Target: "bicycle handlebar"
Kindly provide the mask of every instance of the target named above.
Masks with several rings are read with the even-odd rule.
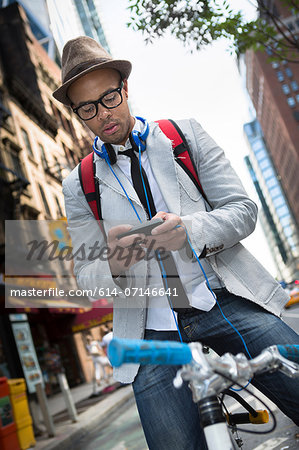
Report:
[[[216,397],[236,382],[243,385],[245,380],[251,379],[256,374],[263,371],[280,370],[290,377],[299,377],[299,349],[299,345],[274,345],[265,349],[255,358],[248,360],[244,354],[233,355],[229,353],[211,358],[207,358],[203,351],[202,344],[198,342],[188,344],[175,341],[158,341],[119,339],[114,338],[108,346],[108,356],[112,365],[118,367],[125,363],[133,363],[163,365],[183,365],[178,370],[173,382],[175,388],[181,387],[187,380],[192,393],[193,402],[200,404],[200,412],[201,422],[204,429],[208,447],[213,449],[232,448],[230,440],[226,430],[226,425],[218,420],[218,415],[222,417],[221,407]],[[235,415],[228,414],[228,420],[234,426],[239,423],[265,423],[269,420],[266,411],[257,411],[253,414],[243,413]],[[212,434],[211,429],[216,423],[217,429]],[[213,421],[216,416],[218,421]]]
[[[184,343],[169,341],[131,340],[114,338],[109,345],[108,350],[108,356],[112,365],[113,366],[118,367],[125,363],[155,364],[160,365],[179,365],[188,364],[192,359],[192,353],[190,347]],[[299,345],[276,345],[277,349],[282,356],[296,363],[299,363]]]
[[[280,354],[287,359],[296,363],[299,364],[299,345],[277,345],[277,348]]]
[[[114,338],[110,343],[108,347],[108,356],[112,366],[118,367],[125,363],[155,364],[164,365],[177,365],[188,364],[192,358],[191,350],[188,345],[180,342],[162,341],[131,340],[127,339],[120,339]]]

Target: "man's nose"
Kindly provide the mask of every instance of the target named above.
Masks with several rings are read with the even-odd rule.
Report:
[[[105,108],[103,105],[99,104],[98,105],[98,109],[97,118],[100,119],[106,119],[106,118],[111,116],[112,113],[110,109]]]

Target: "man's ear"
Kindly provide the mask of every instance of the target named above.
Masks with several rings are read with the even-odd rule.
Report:
[[[128,100],[128,82],[126,78],[124,81],[123,79],[123,90],[125,91],[125,95]]]

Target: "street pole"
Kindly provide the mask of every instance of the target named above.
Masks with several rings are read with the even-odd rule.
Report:
[[[48,434],[49,437],[54,437],[55,435],[55,430],[53,421],[49,408],[46,396],[42,383],[38,383],[34,386],[36,387],[36,392],[38,400],[40,406],[44,421]]]
[[[74,422],[78,422],[78,417],[76,409],[69,387],[66,377],[64,373],[58,373],[58,378],[60,386],[65,402],[68,412],[70,419]]]

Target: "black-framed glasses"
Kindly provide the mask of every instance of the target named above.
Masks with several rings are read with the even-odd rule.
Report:
[[[97,100],[93,102],[88,102],[84,103],[73,109],[73,112],[77,114],[81,119],[85,121],[89,120],[93,118],[97,115],[98,111],[98,105],[99,103],[103,106],[108,109],[112,109],[118,107],[122,103],[123,99],[121,92],[123,88],[123,83],[122,81],[119,87],[108,92],[102,96]]]

